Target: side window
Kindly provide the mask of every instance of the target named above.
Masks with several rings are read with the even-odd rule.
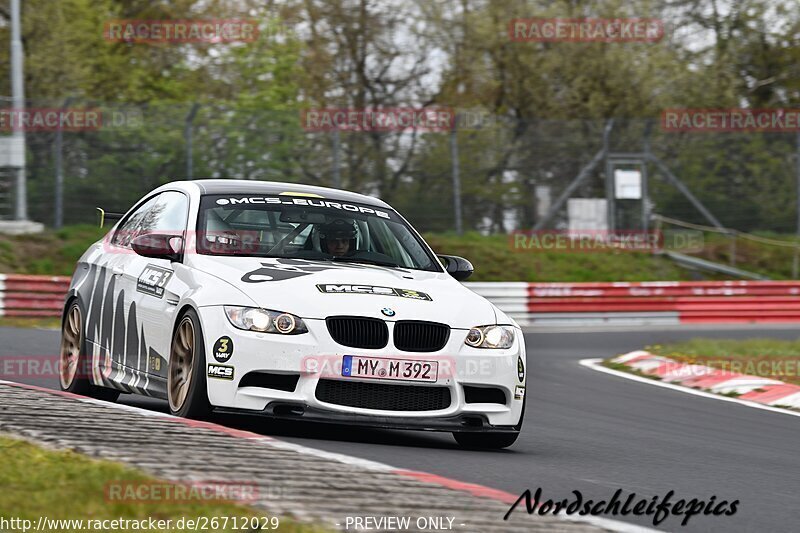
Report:
[[[188,213],[188,198],[182,193],[172,191],[168,191],[161,194],[156,197],[157,201],[151,210],[152,216],[152,227],[147,228],[149,232],[153,232],[173,234],[183,234],[186,228]]]
[[[188,213],[188,199],[182,193],[167,191],[151,198],[134,211],[122,224],[117,230],[112,240],[113,244],[124,247],[129,247],[131,241],[141,234],[158,232],[179,234],[185,231]]]
[[[132,213],[129,216],[120,226],[116,231],[112,241],[113,244],[123,247],[129,247],[131,241],[142,232],[142,228],[146,226],[149,211],[157,201],[157,196],[147,201]]]

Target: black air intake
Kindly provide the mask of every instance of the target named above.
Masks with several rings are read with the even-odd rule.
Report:
[[[299,374],[278,374],[262,372],[250,372],[241,379],[238,386],[240,387],[257,387],[284,391],[289,392],[294,392],[299,379]]]
[[[338,405],[367,409],[394,411],[433,411],[449,408],[451,401],[450,389],[448,387],[432,386],[397,385],[349,381],[345,380],[329,380],[323,379],[318,382],[315,395],[317,399],[323,402]]]
[[[465,403],[469,404],[480,403],[489,403],[505,405],[507,401],[505,392],[502,389],[490,387],[484,387],[468,386],[466,385],[463,387],[465,395]]]

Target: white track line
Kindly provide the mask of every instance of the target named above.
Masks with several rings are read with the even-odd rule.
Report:
[[[664,382],[639,376],[629,373],[605,367],[599,364],[604,360],[600,358],[590,358],[580,360],[581,365],[590,369],[634,381],[677,391],[688,394],[721,401],[739,404],[744,406],[797,417],[800,417],[800,412],[791,411],[737,398],[729,397],[698,390],[687,387]]]
[[[333,460],[345,464],[359,467],[374,471],[393,472],[400,469],[386,464],[347,455],[316,449],[286,441],[273,439],[265,444],[267,444],[278,449],[291,450],[301,454],[309,455],[324,459]]]

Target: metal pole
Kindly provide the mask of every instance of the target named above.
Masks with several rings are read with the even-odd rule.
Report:
[[[453,193],[455,224],[456,233],[460,236],[463,232],[461,188],[460,179],[459,156],[457,137],[457,129],[456,125],[458,121],[458,117],[456,115],[450,135],[450,143]]]
[[[796,136],[796,178],[797,186],[796,197],[797,211],[796,215],[797,219],[797,228],[796,233],[799,238],[800,236],[800,132],[798,132]],[[792,278],[796,279],[798,276],[798,263],[800,260],[798,257],[799,250],[796,246],[793,259],[792,274]]]
[[[334,186],[336,188],[341,188],[341,182],[340,165],[341,155],[340,132],[338,128],[333,129],[333,166],[332,170]]]
[[[200,106],[198,103],[193,103],[191,108],[186,118],[185,129],[185,133],[184,131],[187,152],[186,167],[186,180],[193,180],[193,121]]]
[[[23,77],[24,61],[21,37],[20,0],[10,0],[11,12],[11,64],[12,104],[15,111],[21,118],[25,106],[24,81]],[[21,147],[22,153],[22,161],[17,169],[15,215],[15,220],[27,220],[26,168],[25,163],[25,133],[18,119],[14,127],[12,136],[14,143]]]
[[[607,206],[607,230],[612,233],[616,228],[615,212],[615,192],[614,187],[613,164],[609,157],[610,141],[610,136],[611,128],[606,127],[603,136],[603,149],[605,160],[605,187]],[[613,125],[613,118],[611,122]]]
[[[645,233],[649,230],[649,222],[650,218],[649,205],[649,193],[648,170],[647,168],[648,160],[646,156],[645,159],[641,162],[642,194],[642,228]],[[653,120],[650,120],[646,123],[643,142],[644,148],[644,154],[650,154],[650,141],[653,124]]]
[[[55,165],[56,169],[55,184],[55,204],[54,227],[59,230],[63,225],[63,186],[64,182],[63,165],[63,132],[60,119],[56,132],[55,153]],[[70,97],[63,102],[62,109],[67,108],[74,99]]]
[[[643,231],[647,232],[649,228],[649,219],[650,217],[648,201],[648,186],[647,163],[642,161],[641,167],[642,191],[641,189],[642,197],[642,217],[641,222]]]

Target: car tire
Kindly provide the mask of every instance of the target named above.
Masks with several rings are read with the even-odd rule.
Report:
[[[78,299],[74,298],[68,304],[62,322],[61,341],[59,358],[59,383],[61,390],[106,401],[113,402],[118,399],[120,392],[109,388],[93,385],[89,378],[91,374],[91,361],[87,354],[84,325],[84,314]]]
[[[169,406],[171,414],[185,418],[200,419],[207,417],[211,412],[212,408],[208,399],[206,375],[204,371],[206,364],[205,343],[198,315],[193,309],[189,309],[180,318],[174,331],[170,349],[167,389]]]

